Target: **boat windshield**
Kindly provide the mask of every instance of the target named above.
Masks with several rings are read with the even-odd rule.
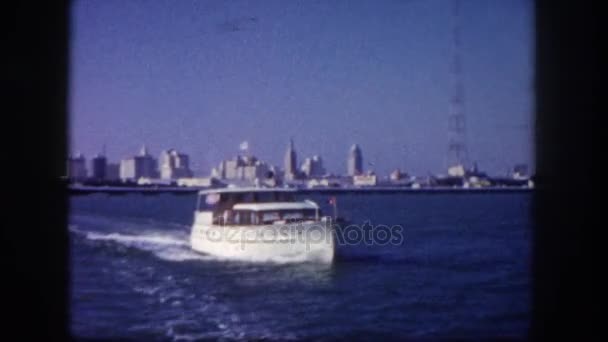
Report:
[[[197,211],[223,211],[232,208],[233,204],[250,203],[288,202],[294,202],[295,198],[294,194],[290,192],[272,191],[266,191],[262,192],[225,193],[212,193],[204,195],[199,195]]]

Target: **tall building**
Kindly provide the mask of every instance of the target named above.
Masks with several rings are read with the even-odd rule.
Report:
[[[74,156],[68,157],[67,164],[67,177],[72,180],[83,180],[87,178],[86,160],[84,156],[80,153],[78,153]]]
[[[105,180],[106,178],[107,160],[105,156],[101,154],[98,154],[98,155],[93,158],[92,158],[91,162],[92,178],[98,180]]]
[[[252,180],[259,179],[267,179],[271,168],[264,162],[257,160],[254,165],[249,165],[244,167],[244,179]]]
[[[240,156],[236,156],[233,160],[228,160],[223,163],[224,167],[225,167],[224,171],[224,175],[225,179],[243,179],[243,168],[246,164],[244,158]]]
[[[321,158],[317,154],[311,158],[306,158],[302,165],[301,170],[307,178],[324,176],[326,172]]]
[[[362,174],[362,163],[363,165],[362,157],[362,153],[360,147],[355,143],[350,149],[347,161],[347,171],[349,176],[353,176]]]
[[[173,149],[168,149],[170,150],[163,151],[160,156],[160,175],[162,179],[167,179],[188,178],[192,177],[192,172],[189,167],[189,158],[187,154],[179,153]]]
[[[112,181],[120,179],[120,164],[116,163],[107,163],[106,168],[105,178],[106,180],[110,180]]]
[[[120,178],[123,180],[136,180],[140,178],[158,178],[157,163],[155,159],[150,155],[144,145],[141,150],[139,155],[133,156],[133,157],[121,160],[120,169]]]
[[[276,170],[264,162],[259,160],[253,156],[237,156],[231,160],[225,160],[220,163],[218,167],[213,169],[210,176],[222,179],[237,180],[246,180],[253,181],[257,179],[263,180],[269,178],[270,175],[276,175]]]
[[[291,180],[297,178],[297,156],[294,147],[293,139],[290,139],[290,143],[286,152],[284,162],[285,175],[285,179]]]

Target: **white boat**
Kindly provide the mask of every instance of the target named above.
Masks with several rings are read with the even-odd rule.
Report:
[[[260,262],[303,262],[307,261],[329,263],[333,262],[335,251],[334,235],[331,217],[322,216],[318,205],[311,200],[295,201],[295,189],[279,188],[224,188],[199,191],[197,207],[191,232],[191,246],[193,250],[226,259]]]

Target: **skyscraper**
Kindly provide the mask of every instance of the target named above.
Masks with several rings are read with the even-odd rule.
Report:
[[[189,158],[187,154],[179,153],[173,149],[168,149],[170,150],[163,151],[160,156],[160,171],[162,179],[168,179],[187,178],[192,177],[192,172],[189,168]]]
[[[286,152],[284,161],[285,175],[285,179],[292,179],[296,178],[297,172],[297,158],[296,153],[294,147],[293,139],[290,139],[290,143]]]
[[[101,154],[96,155],[91,161],[92,177],[93,178],[97,180],[105,180],[106,178],[107,160],[105,156]]]
[[[301,170],[306,177],[319,177],[325,175],[326,172],[321,158],[317,154],[311,158],[306,158],[302,165]]]
[[[68,178],[74,180],[83,180],[87,178],[86,159],[81,153],[77,153],[75,156],[71,156],[68,158],[67,173]]]
[[[362,153],[360,147],[355,143],[350,149],[347,161],[347,167],[348,175],[351,176],[362,174]]]
[[[133,157],[121,160],[120,169],[120,178],[124,180],[136,180],[140,178],[158,178],[157,163],[155,159],[148,153],[147,149],[144,144],[139,155],[133,156]]]
[[[118,163],[107,163],[105,177],[106,180],[114,181],[120,179],[120,164]]]
[[[231,160],[225,160],[220,163],[218,167],[213,169],[211,173],[212,177],[216,177],[221,179],[234,180],[245,180],[254,181],[257,179],[264,180],[268,178],[271,171],[274,176],[276,170],[273,170],[271,166],[262,161],[258,160],[255,156],[237,156]]]

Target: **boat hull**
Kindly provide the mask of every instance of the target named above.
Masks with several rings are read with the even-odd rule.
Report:
[[[328,224],[321,222],[314,223],[280,224],[261,226],[226,226],[199,224],[193,224],[190,241],[192,249],[199,252],[216,256],[223,259],[237,260],[255,262],[277,262],[281,263],[304,262],[310,262],[329,263],[333,262],[335,251],[335,241],[333,229]]]

